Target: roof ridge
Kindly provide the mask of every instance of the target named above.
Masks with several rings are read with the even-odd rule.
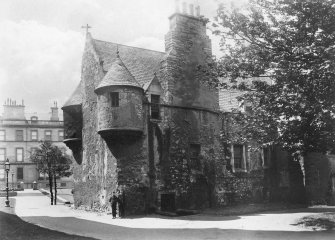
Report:
[[[166,52],[159,51],[150,49],[143,48],[139,47],[131,46],[123,44],[112,42],[110,42],[102,40],[91,38],[95,41],[98,41],[102,42],[115,44],[120,46],[120,45],[122,46],[134,48],[145,50],[154,52],[166,54]]]
[[[123,66],[128,72],[138,85],[141,86],[141,85],[135,77],[130,71],[126,65],[122,60],[120,56],[116,57],[120,60],[123,65]],[[117,58],[112,64],[110,68],[111,69],[113,65],[117,60]]]

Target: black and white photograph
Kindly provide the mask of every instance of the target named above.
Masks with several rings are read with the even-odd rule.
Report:
[[[335,0],[0,0],[0,240],[196,240],[321,239],[335,239]]]

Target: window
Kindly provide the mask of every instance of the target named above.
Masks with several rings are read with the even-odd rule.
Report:
[[[39,175],[38,180],[45,180],[46,178],[44,173],[40,172],[38,173],[38,177]]]
[[[189,151],[190,157],[190,168],[193,169],[197,170],[201,170],[201,165],[199,155],[200,157],[200,152],[201,148],[200,144],[190,144],[190,153]]]
[[[0,161],[5,161],[6,159],[6,149],[4,148],[0,148]]]
[[[31,130],[31,141],[37,141],[38,139],[38,134],[37,130]]]
[[[160,117],[160,110],[159,106],[160,102],[160,95],[157,95],[151,94],[151,118],[154,119],[159,119]]]
[[[110,95],[111,103],[111,107],[119,107],[119,92],[111,92]]]
[[[59,141],[63,141],[64,139],[64,131],[63,130],[59,130],[58,135],[58,139]]]
[[[17,170],[17,179],[19,180],[23,180],[23,168],[22,167],[18,167]]]
[[[5,141],[6,135],[5,137],[6,133],[5,135],[5,130],[0,130],[0,141]]]
[[[32,116],[31,119],[32,122],[37,122],[38,119],[37,116]]]
[[[0,179],[4,179],[5,177],[5,169],[0,169]]]
[[[33,155],[38,148],[34,147],[32,147],[30,151],[30,155]]]
[[[52,134],[51,130],[46,130],[45,133],[45,139],[43,140],[47,141],[51,141],[52,139]]]
[[[233,154],[234,168],[237,169],[242,169],[243,167],[244,156],[243,155],[243,145],[233,145]]]
[[[24,141],[23,136],[23,130],[16,130],[16,141]]]
[[[24,158],[23,153],[23,148],[16,148],[16,161],[21,162],[23,161],[23,156]]]

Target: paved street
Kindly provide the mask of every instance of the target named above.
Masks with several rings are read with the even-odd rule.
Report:
[[[27,222],[46,228],[66,233],[100,239],[212,239],[309,239],[334,239],[335,235],[335,231],[317,231],[307,230],[299,226],[294,225],[296,220],[306,215],[317,214],[314,208],[314,212],[308,209],[302,212],[293,210],[282,212],[278,212],[225,217],[207,215],[203,214],[176,218],[154,215],[124,219],[112,219],[111,215],[93,213],[75,210],[62,204],[54,206],[50,206],[50,199],[38,191],[26,190],[23,192],[19,192],[17,197],[14,198],[16,202],[15,212],[22,219]],[[331,207],[328,211],[335,211]]]

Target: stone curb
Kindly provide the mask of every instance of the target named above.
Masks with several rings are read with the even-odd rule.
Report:
[[[70,204],[70,201],[67,200],[59,196],[57,196],[57,199],[61,201],[65,204]],[[42,188],[39,189],[39,190],[42,194],[47,195],[49,196],[50,194],[50,192]]]

